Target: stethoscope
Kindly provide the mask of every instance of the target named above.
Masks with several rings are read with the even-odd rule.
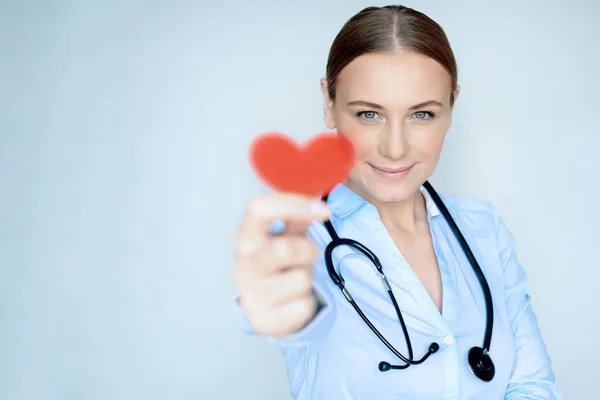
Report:
[[[408,331],[397,302],[379,259],[372,251],[359,242],[351,239],[339,237],[330,221],[325,221],[325,226],[332,240],[325,249],[325,261],[330,278],[339,288],[347,300],[353,307],[366,324],[385,346],[406,364],[402,365],[393,365],[382,360],[378,365],[378,369],[383,372],[393,369],[403,370],[412,365],[419,365],[439,350],[440,346],[435,342],[431,343],[427,352],[420,360],[413,359],[413,351]],[[354,300],[350,293],[346,288],[344,278],[335,269],[332,256],[334,249],[339,246],[348,246],[360,252],[372,262],[381,276],[384,286],[388,293],[396,312],[406,340],[408,351],[408,358],[404,356],[390,343],[384,337],[371,322]],[[429,193],[444,217],[470,263],[478,279],[484,294],[486,306],[486,324],[484,338],[482,347],[471,347],[467,358],[468,364],[473,374],[483,381],[488,382],[492,380],[495,374],[494,364],[489,354],[492,335],[493,321],[493,306],[491,294],[487,281],[470,248],[451,215],[439,196],[427,180],[423,185]]]

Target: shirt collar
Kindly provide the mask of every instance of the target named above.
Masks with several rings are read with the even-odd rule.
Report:
[[[345,218],[364,205],[370,204],[366,200],[344,184],[338,184],[329,194],[327,202],[334,215],[339,218]],[[428,217],[434,217],[440,214],[440,210],[439,209],[426,189],[422,185],[419,190],[423,195],[425,200]]]

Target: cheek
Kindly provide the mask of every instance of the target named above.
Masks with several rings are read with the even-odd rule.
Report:
[[[357,161],[358,160],[363,160],[367,158],[372,154],[377,152],[377,146],[378,146],[376,138],[373,141],[373,136],[369,137],[366,135],[361,135],[357,134],[349,137],[352,142],[354,146]]]
[[[357,123],[347,123],[338,125],[338,132],[347,137],[353,144],[357,160],[361,160],[366,158],[370,155],[377,151],[378,145],[378,135],[374,132],[365,132],[365,127]]]
[[[425,159],[437,159],[441,153],[445,140],[446,134],[449,128],[446,118],[441,118],[432,123],[422,127],[417,127],[408,134],[411,153],[418,155]]]
[[[439,156],[443,146],[445,139],[445,132],[441,131],[435,131],[430,133],[432,134],[418,136],[413,143],[413,150],[414,150],[428,158],[435,157]]]

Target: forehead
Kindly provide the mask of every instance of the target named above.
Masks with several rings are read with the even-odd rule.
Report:
[[[338,77],[336,88],[337,98],[349,101],[358,99],[393,106],[408,106],[429,100],[437,100],[445,104],[452,90],[452,84],[450,74],[436,61],[426,56],[412,52],[398,51],[391,53],[373,53],[360,56],[355,59],[344,68]]]

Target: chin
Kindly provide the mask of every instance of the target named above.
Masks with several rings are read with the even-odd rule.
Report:
[[[354,181],[349,182],[352,189],[369,201],[374,200],[381,203],[397,202],[401,202],[410,198],[420,188],[420,184],[413,179],[394,182],[385,182],[378,178],[373,179],[366,179],[358,182]]]
[[[396,184],[395,187],[387,187],[373,190],[370,194],[374,198],[378,201],[383,203],[396,202],[401,202],[406,200],[412,196],[415,191],[412,187],[410,188],[406,185],[400,185]]]

